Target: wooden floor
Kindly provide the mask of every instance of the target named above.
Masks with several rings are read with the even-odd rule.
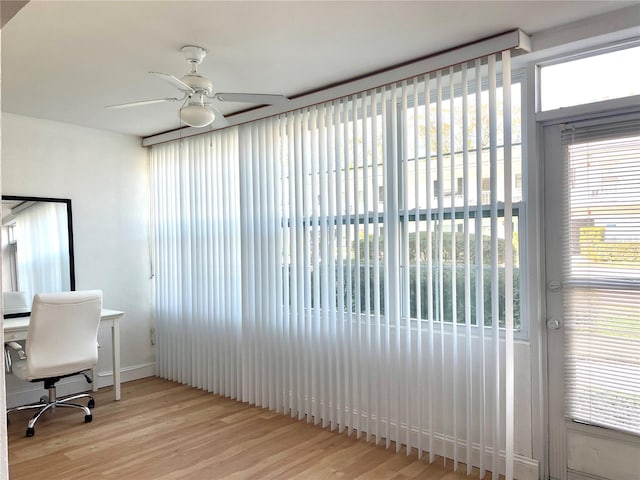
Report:
[[[219,479],[319,479],[339,477],[343,479],[408,479],[449,480],[478,478],[478,473],[467,478],[464,465],[453,473],[451,460],[445,467],[441,458],[429,466],[427,457],[419,460],[416,454],[407,457],[405,449],[400,453],[360,440],[278,414],[157,378],[149,378],[122,384],[122,400],[114,402],[111,388],[101,389],[97,394],[92,423],[85,424],[83,412],[62,408],[40,420],[33,438],[25,438],[26,422],[32,413],[18,412],[12,414],[8,428],[10,476],[11,480],[44,479],[116,479],[120,480]]]

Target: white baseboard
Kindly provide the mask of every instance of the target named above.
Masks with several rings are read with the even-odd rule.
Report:
[[[24,388],[8,390],[6,393],[6,402],[8,408],[35,402],[39,400],[41,396],[47,395],[42,383],[34,383],[24,382],[19,385]],[[92,386],[81,376],[75,376],[64,379],[57,383],[57,394],[60,396],[91,390]],[[121,383],[148,377],[155,375],[155,362],[121,368]],[[101,388],[113,385],[113,371],[98,372],[98,388]]]
[[[155,376],[156,374],[156,362],[150,362],[148,363],[120,368],[121,379],[121,383],[148,377]],[[103,372],[98,372],[97,379],[98,388],[113,386],[113,370]]]
[[[595,475],[588,474],[583,472],[579,472],[568,469],[567,474],[567,476],[568,480],[609,480],[605,478]]]

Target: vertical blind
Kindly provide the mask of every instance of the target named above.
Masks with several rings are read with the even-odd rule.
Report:
[[[152,219],[154,226],[155,305],[157,330],[157,356],[158,372],[163,377],[238,399],[241,383],[241,269],[237,131],[232,129],[219,135],[195,137],[179,142],[169,143],[153,150],[150,173],[152,185]]]
[[[17,244],[16,252],[17,290],[23,292],[26,299],[30,302],[35,293],[64,291],[70,289],[69,252],[68,248],[69,244],[66,207],[62,203],[52,202],[36,202],[17,213],[14,233]]]
[[[564,287],[565,295],[565,362],[567,417],[580,422],[640,434],[640,189],[640,118],[594,125],[584,124],[567,125],[562,133],[568,171],[565,197],[568,202],[565,244]]]
[[[154,216],[159,374],[329,428],[412,453],[438,455],[482,470],[513,477],[514,375],[513,330],[519,320],[516,310],[518,257],[515,206],[522,198],[513,180],[520,174],[520,149],[513,146],[512,120],[510,56],[508,51],[369,91],[221,131],[152,147],[151,164]]]

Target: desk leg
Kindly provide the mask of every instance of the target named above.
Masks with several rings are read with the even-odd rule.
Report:
[[[98,389],[98,372],[96,367],[95,367],[91,369],[92,387],[92,391],[97,393]]]
[[[120,400],[121,393],[120,382],[120,342],[119,323],[119,319],[115,319],[113,323],[112,330],[112,354],[113,372],[114,392],[115,400]]]

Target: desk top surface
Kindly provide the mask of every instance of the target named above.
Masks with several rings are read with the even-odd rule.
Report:
[[[18,330],[22,330],[28,328],[30,317],[20,317],[8,319],[4,319],[3,324],[3,329],[5,333]],[[125,312],[121,311],[106,309],[102,309],[101,314],[101,320],[108,320],[117,319],[124,315]]]

